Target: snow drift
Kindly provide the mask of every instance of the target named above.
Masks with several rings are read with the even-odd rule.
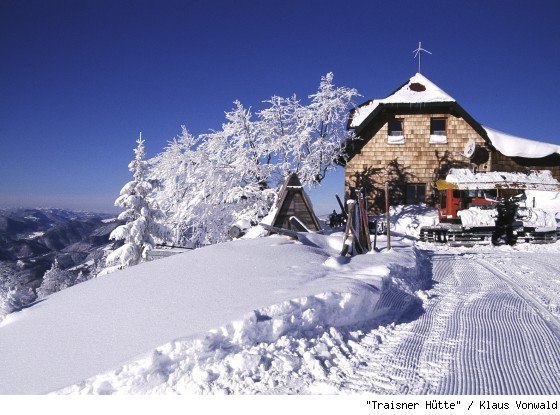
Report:
[[[342,236],[309,235],[304,244],[279,237],[242,240],[207,247],[157,261],[142,264],[61,291],[26,309],[8,316],[0,326],[0,378],[11,380],[0,384],[0,393],[8,394],[60,392],[65,393],[145,393],[238,392],[245,390],[230,387],[266,378],[272,381],[277,373],[328,373],[336,354],[334,345],[341,327],[379,320],[394,321],[412,304],[417,304],[416,257],[413,248],[396,244],[391,252],[363,255],[349,260],[338,256]]]

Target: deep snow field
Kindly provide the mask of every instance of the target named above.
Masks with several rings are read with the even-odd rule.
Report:
[[[257,381],[272,388],[282,376],[317,376],[334,357],[327,356],[330,347],[324,345],[315,350],[313,345],[323,343],[322,337],[339,338],[337,327],[352,326],[378,319],[394,320],[416,302],[416,258],[411,242],[405,240],[391,252],[370,254],[350,259],[340,258],[338,254],[342,246],[342,234],[328,236],[312,235],[303,243],[277,236],[234,241],[143,264],[80,284],[55,294],[29,308],[8,316],[0,325],[0,379],[11,379],[0,384],[0,393],[48,393],[63,389],[61,393],[148,393],[243,392]]]
[[[320,393],[439,394],[560,394],[560,244],[457,248],[418,243],[415,239],[421,225],[431,225],[438,219],[433,210],[422,207],[399,207],[393,210],[392,250],[385,249],[385,236],[378,236],[378,251],[351,258],[340,257],[342,234],[304,234],[298,242],[282,236],[238,240],[204,248],[129,268],[71,287],[7,317],[0,325],[0,368],[0,394],[232,394],[316,394]]]

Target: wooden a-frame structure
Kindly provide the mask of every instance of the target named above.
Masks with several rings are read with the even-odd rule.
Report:
[[[297,231],[302,231],[301,226],[297,226],[299,221],[307,230],[314,232],[322,232],[322,228],[318,219],[313,210],[312,205],[296,173],[292,173],[286,180],[281,188],[276,206],[276,213],[271,224],[273,227],[287,229]],[[298,218],[295,221],[290,218]]]

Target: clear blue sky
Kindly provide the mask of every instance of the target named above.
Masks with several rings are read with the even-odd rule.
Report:
[[[420,40],[433,55],[424,57],[422,73],[451,95],[478,121],[509,133],[560,144],[560,2],[556,1],[242,1],[210,1],[0,0],[0,206],[52,206],[109,212],[121,186],[131,177],[127,169],[139,130],[146,139],[149,156],[157,154],[184,124],[195,134],[218,128],[236,98],[256,109],[273,94],[305,96],[315,91],[322,75],[333,70],[336,84],[358,88],[364,99],[385,97],[418,70],[411,54]],[[333,175],[321,189],[311,194],[321,214],[335,207],[334,193],[342,191],[342,174]]]

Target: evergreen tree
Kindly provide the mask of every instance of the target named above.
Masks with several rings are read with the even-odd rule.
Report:
[[[76,276],[72,272],[61,269],[56,258],[50,269],[45,272],[41,286],[37,290],[37,294],[38,298],[43,298],[49,295],[67,288],[76,284]]]
[[[98,275],[103,275],[113,271],[137,264],[147,259],[148,252],[153,249],[157,240],[167,240],[167,229],[161,224],[156,221],[164,216],[159,209],[157,203],[150,195],[156,186],[156,181],[148,179],[148,163],[145,159],[146,156],[144,142],[140,134],[134,151],[135,157],[128,166],[133,175],[133,180],[127,183],[120,191],[120,195],[115,202],[115,206],[121,207],[125,209],[117,218],[127,222],[115,229],[110,235],[111,240],[123,240],[124,244],[108,255],[106,262],[107,267]]]

